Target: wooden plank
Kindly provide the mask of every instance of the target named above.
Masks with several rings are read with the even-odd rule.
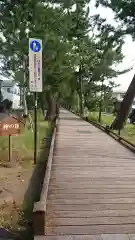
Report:
[[[55,211],[48,209],[50,211],[47,211],[46,216],[50,218],[50,216],[56,218],[54,217],[65,218],[82,218],[87,217],[85,218],[102,217],[120,217],[135,216],[135,209],[129,209],[119,210],[121,209],[113,210],[90,210],[92,211],[84,210],[79,210],[81,211],[75,210],[68,211],[64,210],[60,211],[55,210]]]
[[[84,157],[84,165],[94,164],[97,165],[103,164],[106,165],[107,163],[111,165],[113,165],[113,163],[115,163],[115,160],[113,160],[117,157],[114,157],[114,159],[112,159],[111,156],[105,156],[99,155],[98,157],[96,156],[88,156],[88,155]],[[79,164],[83,165],[83,162],[81,160],[82,156],[73,157],[72,161],[69,154],[68,156],[62,156],[64,157],[59,156],[55,158],[54,157],[55,165],[59,164],[57,165],[62,165],[66,164],[67,161],[67,165],[74,165],[74,166]],[[122,165],[122,163],[126,165],[129,161],[129,164],[134,164],[134,158],[131,159],[129,158],[124,159],[119,157],[118,162],[117,160],[116,164],[118,164]],[[77,160],[78,158],[78,162]],[[104,162],[103,160],[104,158]]]
[[[76,194],[72,193],[72,194],[57,193],[55,194],[49,194],[48,196],[48,200],[65,199],[67,200],[70,199],[74,200],[79,199],[84,199],[82,200],[89,199],[93,200],[100,199],[117,199],[122,198],[127,199],[125,198],[130,198],[134,199],[135,197],[135,193],[128,193],[128,196],[126,196],[126,195],[122,193],[122,194],[97,194],[99,193],[91,194],[92,193],[88,194],[89,193],[83,194]]]
[[[88,236],[84,235],[83,236],[77,235],[72,235],[68,236],[39,236],[34,238],[34,240],[103,240],[101,237],[101,235],[86,235]],[[127,239],[122,239],[125,240]]]
[[[128,234],[102,234],[102,236],[101,234],[102,240],[130,240]]]
[[[59,176],[58,180],[59,179],[61,178],[66,179],[66,175],[69,178],[73,177],[72,176],[72,174],[76,176],[74,177],[80,177],[84,178],[89,176],[90,175],[92,177],[96,177],[96,175],[97,177],[96,172],[87,172],[87,174],[80,171],[80,173],[78,172],[79,173],[71,172],[58,172],[52,173],[53,175],[53,177],[57,178]],[[120,172],[113,172],[115,173],[109,172],[103,172],[101,170],[99,174],[98,172],[98,177],[110,177],[108,176],[115,177],[119,177]],[[123,173],[121,171],[121,174],[123,174],[124,177],[128,177],[131,178],[131,177],[135,178],[135,173]]]
[[[63,161],[58,161],[56,162],[55,160],[55,164],[53,164],[52,170],[55,170],[56,166],[57,167],[62,170],[68,169],[69,171],[72,168],[79,168],[83,167],[84,169],[89,167],[92,168],[98,167],[109,168],[107,167],[111,168],[115,168],[116,169],[118,167],[122,169],[124,169],[126,167],[128,169],[132,168],[135,164],[134,159],[133,162],[127,162],[129,161],[122,163],[122,160],[121,162],[117,162],[114,164],[113,165],[112,161],[104,162],[99,162],[99,159],[98,161],[93,159],[93,162],[92,160],[86,161],[85,160],[82,164],[82,161],[81,161],[76,164],[72,162],[68,162],[67,165],[65,162],[66,160],[62,162]]]
[[[118,182],[111,180],[113,181],[102,181],[102,178],[100,182],[100,179],[93,181],[94,180],[90,180],[92,181],[83,179],[82,180],[79,184],[80,188],[82,186],[88,186],[90,189],[90,187],[95,185],[96,186],[102,186],[106,187],[111,185],[112,186],[129,186],[133,188],[135,187],[135,183],[132,181],[127,180],[127,182],[120,181],[116,181]],[[73,183],[70,179],[70,181],[57,181],[53,179],[50,182],[49,186],[53,187],[54,186],[60,186],[60,187],[62,186],[69,185],[69,187],[74,186],[78,184],[78,179],[75,179]]]
[[[67,218],[53,217],[52,219],[51,215],[47,220],[46,226],[78,226],[82,226],[99,225],[107,225],[122,224],[135,224],[135,216],[117,217],[103,217],[85,218],[87,217],[81,218],[76,218],[78,217],[71,218]]]
[[[80,169],[78,170],[73,170],[73,169],[69,171],[67,170],[63,171],[63,170],[58,169],[50,172],[56,176],[56,175],[60,175],[60,176],[64,175],[73,176],[71,175],[79,176],[83,176],[85,177],[87,175],[91,175],[91,177],[94,176],[96,177],[96,171],[92,169],[91,170],[87,170],[80,167]],[[135,177],[134,169],[126,170],[120,171],[118,168],[116,171],[110,168],[111,169],[103,169],[99,168],[99,170],[97,172],[99,171],[98,176],[102,177],[103,176],[107,176],[109,177],[111,173],[111,176],[119,176],[118,174],[121,172],[124,176],[128,176],[133,175],[131,176]]]
[[[101,188],[94,189],[86,188],[86,190],[84,185],[84,188],[80,189],[79,188],[77,189],[53,189],[53,190],[49,188],[49,194],[52,193],[50,194],[63,193],[70,194],[74,193],[78,194],[76,193],[80,194],[93,193],[97,193],[101,194],[106,193],[104,194],[108,193],[113,194],[121,193],[125,193],[125,195],[128,193],[134,193],[135,191],[135,189],[118,189],[120,188],[115,189],[105,188],[107,187],[100,189]]]
[[[130,224],[120,225],[116,224],[118,225],[103,225],[85,226],[62,226],[46,227],[46,234],[49,235],[71,235],[87,235],[92,234],[90,235],[96,234],[94,235],[103,234],[125,234],[129,233],[134,234],[135,230],[135,224]]]
[[[57,236],[39,236],[34,238],[34,240],[135,240],[135,235],[131,234],[127,235],[128,234],[103,234],[101,235],[79,235]]]
[[[115,162],[116,157],[112,155],[111,156],[105,155],[98,155],[92,154],[89,156],[90,155],[85,155],[83,160],[84,162],[84,164],[92,163],[93,161],[93,164],[100,163],[98,164],[103,163],[105,164],[106,162],[112,164]],[[59,164],[65,163],[70,164],[68,165],[73,164],[75,165],[81,163],[83,166],[83,162],[81,161],[81,157],[79,155],[77,156],[74,156],[73,154],[72,161],[69,154],[65,155],[61,155],[61,154],[57,156],[55,155],[54,154],[54,158],[53,158],[55,162],[55,164],[56,164],[60,163]],[[129,160],[129,164],[134,163],[134,157],[129,157],[119,156],[118,160],[117,160],[116,164],[119,163],[123,164],[122,163],[122,162],[126,164],[127,164]],[[104,157],[104,162],[103,160]],[[77,157],[79,156],[79,157],[79,158]],[[78,161],[76,160],[78,159]]]
[[[124,166],[119,166],[119,164],[116,166],[100,165],[100,164],[96,166],[89,165],[89,169],[88,166],[75,166],[67,167],[59,166],[58,164],[58,169],[58,170],[62,170],[63,172],[66,171],[66,172],[69,171],[80,171],[80,169],[83,169],[85,171],[89,171],[87,172],[95,170],[96,171],[101,170],[101,169],[105,171],[108,170],[108,171],[113,170],[118,171],[122,171],[124,172],[132,170],[133,166],[135,167],[135,166],[134,162],[133,164],[130,164],[126,167],[128,168],[122,167]],[[54,168],[53,166],[52,171],[52,172],[56,170],[57,170],[57,168]]]
[[[63,176],[63,179],[60,178],[62,177],[57,176],[57,178],[51,175],[50,182],[52,181],[59,182],[63,182],[63,180],[64,178],[64,182],[69,182],[73,181],[72,182],[76,180],[77,181],[82,181],[82,180],[86,182],[89,181],[89,182],[92,181],[107,181],[105,182],[112,181],[122,181],[124,184],[124,182],[133,181],[135,180],[135,177],[127,177],[123,176],[115,177],[109,176],[111,177],[101,177],[103,178],[96,176],[97,177],[86,176],[85,178],[80,176],[76,177],[77,176],[72,176],[72,180],[71,178],[67,176]]]
[[[128,202],[128,204],[132,203],[130,204],[135,204],[135,198],[128,198],[124,197],[126,198],[118,198],[110,199],[112,198],[108,199],[107,198],[103,199],[99,199],[101,198],[97,199],[54,199],[49,201],[50,204],[55,205],[76,205],[76,204],[80,205],[84,205],[99,204],[125,204],[123,203],[127,204]]]
[[[99,184],[84,183],[86,184],[82,183],[84,182],[77,184],[77,182],[75,183],[68,183],[54,184],[50,184],[49,187],[50,190],[59,189],[75,189],[73,188],[78,189],[82,189],[83,187],[83,190],[85,185],[85,189],[96,189],[94,188],[98,189],[102,189],[106,188],[113,189],[131,189],[135,190],[135,186],[130,184],[108,184],[110,183],[102,184],[103,185]]]
[[[79,153],[76,152],[75,159],[72,160],[74,160],[78,158],[82,159],[80,158],[84,157],[84,159],[88,159],[93,158],[94,160],[94,157],[100,156],[100,162],[103,158],[107,159],[108,162],[110,157],[110,161],[112,161],[111,158],[115,158],[118,157],[118,161],[120,161],[121,159],[121,161],[125,159],[127,163],[128,158],[130,161],[130,159],[134,159],[134,155],[133,157],[128,157],[129,155],[126,156],[126,154],[114,154],[112,150],[112,153],[106,154],[105,153],[105,149],[103,152],[99,151],[100,152],[96,154],[95,155],[93,150],[92,152],[90,148],[91,153],[88,152],[85,156],[85,153],[79,151]],[[58,154],[54,154],[54,158],[57,158],[58,161],[59,157],[61,159],[65,159],[66,161],[67,157],[69,159],[71,155],[71,154],[68,153],[66,156],[64,152],[59,152]],[[71,139],[67,140],[70,141],[70,140]],[[80,147],[79,145],[78,148]],[[82,143],[83,145],[83,142]],[[96,149],[95,150],[96,152]]]
[[[111,170],[109,169],[117,170],[121,170],[119,171],[123,170],[127,171],[128,170],[133,170],[133,165],[135,168],[135,163],[134,161],[131,165],[131,163],[126,163],[123,167],[122,163],[117,162],[117,163],[118,164],[114,165],[113,166],[111,162],[107,162],[107,164],[103,163],[92,164],[92,162],[89,162],[89,164],[72,165],[70,164],[71,165],[57,164],[53,165],[52,170],[52,171],[57,169],[56,168],[57,166],[59,170],[65,171],[69,170],[67,171],[73,170],[73,169],[78,171],[78,170],[82,169],[85,170],[89,170],[86,168],[90,167],[90,170],[100,170],[101,167],[106,170]],[[126,170],[125,168],[126,165]]]
[[[65,181],[69,181],[69,183],[72,179],[72,181],[76,180],[77,182],[77,179],[79,184],[79,181],[90,181],[91,179],[90,175],[89,177],[89,175],[85,177],[86,176],[79,176],[81,175],[75,176],[71,178],[71,176],[67,175],[63,175],[61,178],[61,176],[57,174],[58,175],[53,175],[50,180],[58,179],[55,181],[63,181],[61,180]],[[94,179],[98,179],[98,180],[102,179],[106,179],[107,181],[108,177],[109,176],[100,177],[102,176],[96,177],[98,176],[93,176],[92,178]],[[134,177],[130,175],[129,176],[125,176],[124,175],[125,179],[130,180],[135,179],[135,177]],[[119,179],[120,181],[124,178],[116,176],[115,176],[111,176],[112,179]]]
[[[98,157],[96,156],[100,157],[100,160],[98,161],[102,161],[104,157],[104,160],[105,158],[107,162],[108,161],[112,162],[111,158],[115,157],[114,158],[118,157],[117,158],[119,159],[118,162],[123,160],[125,159],[125,162],[129,161],[127,160],[129,159],[130,162],[130,159],[134,159],[134,157],[128,158],[128,156],[128,154],[126,158],[124,154],[123,155],[117,154],[113,154],[113,152],[105,155],[104,152],[107,150],[104,150],[103,153],[100,151],[98,151],[100,152],[94,155],[94,151],[90,153],[88,152],[85,156],[83,152],[79,151],[79,153],[75,155],[75,159],[74,160],[78,158],[78,161],[82,159],[80,158],[88,159],[88,160],[93,158],[94,161],[94,157]],[[56,155],[56,154],[54,155],[57,160],[60,158],[61,161],[61,159],[64,160],[62,159],[66,160],[67,158],[69,159],[72,155],[73,154],[68,154],[66,155],[62,152],[58,152],[60,153]],[[79,145],[78,148],[80,147]],[[89,150],[90,152],[90,149]],[[96,152],[96,149],[95,150]]]
[[[47,207],[48,207],[48,211],[53,210],[53,211],[58,210],[56,211],[60,210],[59,211],[65,210],[68,211],[81,211],[85,210],[83,211],[90,210],[88,211],[93,210],[97,211],[100,210],[128,210],[128,209],[131,210],[131,209],[135,210],[135,204],[127,204],[129,203],[125,204],[92,204],[88,205],[84,204],[80,205],[53,205],[49,203],[51,202],[48,202]]]

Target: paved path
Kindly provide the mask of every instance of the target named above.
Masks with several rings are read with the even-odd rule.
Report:
[[[40,239],[53,240],[123,240],[135,240],[135,156],[134,154],[122,146],[110,137],[100,130],[71,113],[61,109],[60,114],[59,129],[57,133],[55,150],[53,159],[51,175],[48,194],[46,224],[46,237]]]

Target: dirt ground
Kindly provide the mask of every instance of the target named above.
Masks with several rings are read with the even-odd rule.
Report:
[[[36,191],[40,191],[41,184],[39,176],[40,176],[44,169],[40,164],[36,164],[36,168],[33,164],[33,156],[34,136],[33,131],[26,128],[23,133],[17,136],[12,136],[12,159],[9,163],[8,156],[8,137],[0,137],[0,240],[9,239],[9,235],[11,239],[20,240],[20,238],[11,237],[8,231],[22,235],[29,226],[31,231],[31,221],[33,205],[37,198]],[[41,154],[44,148],[46,152],[44,137],[49,133],[48,131],[49,127],[48,123],[44,121],[41,116],[41,120],[38,121],[38,159],[39,163]],[[42,157],[44,161],[46,155],[44,152]],[[21,239],[26,240],[26,237],[21,238]]]
[[[19,222],[22,218],[23,220],[22,203],[23,205],[24,196],[28,187],[29,182],[33,172],[33,166],[31,165],[25,167],[21,165],[13,163],[13,167],[11,164],[4,163],[1,163],[0,166],[0,237],[6,236],[8,232],[3,232],[3,229],[9,229],[10,231],[19,230],[20,226]]]

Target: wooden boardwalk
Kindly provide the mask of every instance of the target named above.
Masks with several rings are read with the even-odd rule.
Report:
[[[116,141],[100,130],[71,113],[65,110],[61,110],[60,113],[59,129],[56,135],[56,142],[52,165],[47,202],[47,208],[45,228],[47,237],[42,238],[40,239],[55,240],[83,240],[111,240],[115,239],[120,240],[135,240],[135,158],[135,154],[134,154],[122,146]]]

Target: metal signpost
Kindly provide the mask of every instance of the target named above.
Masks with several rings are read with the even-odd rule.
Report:
[[[30,38],[29,41],[29,84],[30,92],[34,92],[35,103],[34,112],[34,163],[36,163],[37,157],[37,92],[42,92],[42,41],[43,40],[39,39]]]

